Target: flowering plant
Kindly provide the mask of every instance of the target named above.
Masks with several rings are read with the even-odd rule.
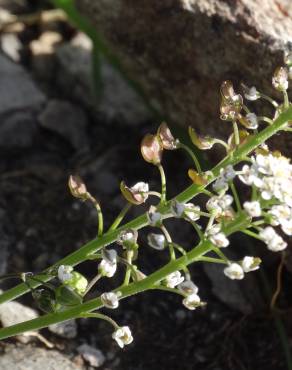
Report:
[[[292,132],[292,105],[289,101],[287,91],[289,78],[292,78],[292,53],[285,54],[285,66],[276,69],[271,83],[283,96],[283,101],[279,103],[255,89],[244,86],[244,96],[246,100],[266,99],[274,109],[273,118],[258,116],[245,105],[243,96],[235,92],[231,81],[224,81],[221,87],[221,119],[231,122],[233,131],[227,141],[217,138],[198,135],[193,128],[188,128],[192,143],[200,150],[210,150],[215,144],[224,146],[227,155],[211,170],[203,171],[194,151],[174,137],[166,123],[162,123],[155,134],[147,134],[141,142],[141,153],[145,161],[157,167],[161,177],[161,192],[151,190],[148,183],[140,181],[131,187],[122,182],[120,188],[127,203],[108,230],[104,232],[102,209],[99,203],[88,191],[80,176],[70,176],[69,187],[73,196],[83,201],[91,202],[96,209],[98,218],[98,237],[39,274],[25,273],[4,276],[18,276],[23,282],[0,295],[0,303],[16,298],[29,291],[45,315],[23,323],[0,329],[0,339],[37,329],[69,319],[94,317],[106,320],[114,327],[113,338],[121,348],[133,341],[130,327],[118,325],[113,319],[99,312],[102,307],[117,309],[122,299],[149,289],[158,289],[172,292],[181,296],[183,306],[192,311],[207,304],[199,296],[199,288],[192,280],[188,265],[200,261],[222,264],[222,272],[227,278],[241,280],[247,274],[260,268],[261,259],[255,256],[244,256],[236,261],[227,258],[223,250],[230,246],[229,238],[232,233],[241,232],[264,242],[271,252],[283,251],[288,245],[281,235],[292,236],[292,163],[278,151],[271,151],[266,144],[267,140],[280,131]],[[167,198],[166,178],[162,162],[163,153],[167,150],[184,150],[192,159],[195,166],[187,172],[193,184],[172,199]],[[139,250],[145,246],[139,241],[138,230],[149,225],[154,229],[147,237],[148,245],[159,253],[169,252],[169,263],[146,276],[139,266]],[[191,224],[200,241],[190,251],[175,242],[165,224],[164,220],[172,217],[179,218]],[[118,268],[124,272],[123,280],[117,288],[109,292],[105,291],[89,301],[86,296],[98,284],[101,291],[103,279],[114,277]],[[144,204],[154,197],[159,201],[150,205],[147,212],[126,224],[121,223],[131,207]],[[74,269],[76,265],[88,260],[96,260],[96,275],[91,281]],[[237,190],[239,181],[250,189],[248,199],[241,201]],[[202,193],[207,199],[204,206],[197,205],[195,197]]]

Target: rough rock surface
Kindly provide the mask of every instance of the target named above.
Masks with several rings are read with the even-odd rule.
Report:
[[[158,104],[166,116],[179,123],[191,124],[208,133],[230,131],[230,125],[219,121],[218,87],[223,79],[231,79],[237,84],[244,80],[248,85],[253,84],[267,92],[275,94],[271,88],[271,76],[276,66],[282,63],[283,50],[292,39],[292,2],[288,0],[169,0],[162,1],[150,0],[139,1],[130,0],[76,0],[78,7],[93,23],[122,62],[127,73],[139,83],[153,102]]]
[[[0,366],[1,370],[12,370],[10,369],[19,370],[54,370],[60,369],[65,370],[80,370],[81,368],[77,366],[63,355],[56,351],[50,351],[39,348],[35,348],[28,346],[18,346],[20,347],[12,348],[14,347],[8,349],[5,354],[1,355],[0,360]]]

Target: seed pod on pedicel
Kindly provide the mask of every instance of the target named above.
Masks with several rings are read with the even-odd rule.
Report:
[[[222,97],[226,100],[232,100],[232,98],[237,94],[235,94],[232,82],[228,80],[224,81],[223,81],[221,85],[220,90]]]
[[[141,143],[141,152],[144,159],[146,161],[155,165],[159,165],[161,161],[162,157],[163,148],[161,143],[160,140],[157,135],[155,135],[147,134],[143,139]]]
[[[161,143],[164,149],[169,150],[173,150],[177,149],[177,148],[179,141],[174,138],[168,126],[164,121],[159,127],[157,133],[161,141]]]
[[[72,274],[72,278],[69,280],[64,281],[63,284],[69,287],[77,293],[77,294],[82,295],[86,290],[88,283],[87,279],[81,274],[79,272],[75,271],[74,271],[70,274]]]
[[[40,310],[46,313],[51,313],[56,311],[56,307],[57,307],[55,298],[55,294],[53,290],[43,288],[39,289],[35,289],[32,291],[32,295],[36,303]]]
[[[214,139],[208,136],[201,136],[197,134],[193,127],[189,126],[188,131],[190,138],[193,144],[198,148],[202,150],[207,150],[212,148],[215,142],[214,143]]]
[[[207,182],[206,178],[201,175],[196,171],[193,169],[189,169],[188,171],[188,175],[195,185],[201,186],[202,185],[206,185],[207,183]]]
[[[86,200],[88,199],[88,194],[87,189],[84,183],[80,177],[78,176],[72,176],[72,174],[69,178],[68,184],[71,194],[75,197],[79,199]]]
[[[82,303],[82,296],[78,294],[78,293],[68,286],[62,285],[60,285],[55,291],[56,301],[59,305],[67,307],[70,306],[74,306]]]

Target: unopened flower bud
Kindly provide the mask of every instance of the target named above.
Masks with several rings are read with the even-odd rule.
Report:
[[[177,200],[173,200],[171,203],[171,212],[173,216],[178,218],[182,217],[185,208],[185,204],[183,203],[178,202]]]
[[[119,294],[118,294],[114,292],[106,292],[102,294],[101,294],[100,298],[104,306],[111,309],[116,309],[119,305]]]
[[[72,279],[72,275],[73,267],[69,265],[60,265],[58,268],[57,275],[58,273],[58,278],[62,283],[64,282]]]
[[[79,294],[82,295],[86,290],[88,283],[87,279],[81,274],[79,272],[73,271],[71,274],[72,276],[70,280],[66,280],[62,283],[67,286],[68,286]]]
[[[134,185],[135,186],[129,187],[123,182],[121,182],[120,187],[121,192],[128,202],[132,204],[139,205],[145,202],[148,198],[149,187],[148,183],[143,182],[139,182]]]
[[[116,250],[112,249],[104,249],[106,248],[102,249],[102,258],[109,262],[110,263],[116,263],[117,261],[117,254]]]
[[[286,67],[278,67],[274,73],[272,80],[272,83],[273,87],[279,91],[284,91],[288,89],[288,71]]]
[[[137,244],[138,234],[137,230],[131,229],[128,229],[124,230],[120,233],[118,238],[117,241],[118,244],[123,246],[124,248],[135,249],[137,248]]]
[[[89,194],[85,185],[81,178],[79,176],[75,176],[71,175],[69,178],[68,184],[71,194],[75,197],[79,199],[86,200],[88,199]]]
[[[179,284],[177,287],[180,291],[186,295],[188,295],[197,294],[199,289],[198,288],[191,280],[186,280]]]
[[[204,305],[205,305],[205,303],[200,301],[202,300],[200,298],[197,294],[191,294],[184,298],[182,302],[185,307],[190,310],[195,310],[195,309]]]
[[[258,127],[258,120],[256,114],[252,113],[248,113],[245,117],[241,116],[238,118],[240,123],[245,127],[249,129],[257,129]]]
[[[201,136],[197,134],[193,127],[189,126],[188,130],[190,138],[193,144],[198,148],[202,150],[207,150],[212,148],[215,142],[214,139],[208,136]]]
[[[141,143],[141,152],[144,159],[146,161],[155,165],[156,165],[160,164],[162,157],[163,148],[160,141],[159,137],[156,135],[147,134],[143,139]]]
[[[157,133],[161,141],[163,148],[167,150],[173,150],[177,149],[179,141],[174,138],[168,126],[164,121],[159,127]]]
[[[149,234],[148,234],[147,238],[149,246],[157,250],[162,250],[165,248],[166,242],[165,237],[163,234],[159,234],[151,233]]]
[[[237,263],[231,263],[229,266],[224,269],[224,274],[229,278],[233,280],[240,280],[244,278],[244,271],[242,267]]]
[[[243,206],[245,210],[250,217],[257,217],[261,216],[261,207],[259,201],[253,201],[249,202],[247,201],[245,202],[244,202]]]
[[[250,101],[254,101],[260,98],[260,94],[257,90],[256,87],[253,86],[249,88],[249,87],[243,84],[242,84],[244,95],[245,98]]]
[[[150,206],[149,211],[148,209],[147,215],[148,221],[150,226],[158,227],[161,226],[162,220],[162,216],[160,212],[158,212],[156,207],[154,206]]]
[[[259,269],[259,266],[261,262],[261,259],[257,257],[245,256],[242,261],[241,264],[242,268],[245,273]]]
[[[200,207],[195,205],[192,203],[186,203],[185,206],[184,213],[184,217],[188,220],[193,222],[198,220],[200,217]]]

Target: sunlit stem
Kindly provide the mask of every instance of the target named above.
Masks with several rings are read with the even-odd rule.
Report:
[[[169,233],[163,224],[160,228],[164,235],[168,244],[170,255],[171,260],[175,260],[176,258],[174,248],[174,246],[172,242],[172,239]]]
[[[224,147],[225,147],[226,151],[230,150],[229,149],[229,148],[228,144],[224,141],[220,139],[215,138],[214,137],[213,142],[221,145]]]
[[[128,266],[132,264],[132,260],[134,255],[134,251],[130,250],[127,250],[126,255],[127,267],[124,280],[123,286],[125,286],[129,285],[130,280],[132,271],[130,267]]]
[[[198,225],[193,221],[190,222],[196,231],[201,241],[202,240],[204,239],[204,235],[199,225]]]
[[[120,327],[114,320],[107,316],[103,314],[97,313],[84,313],[79,316],[81,318],[95,318],[104,320],[110,323],[115,329],[119,329]]]
[[[160,164],[156,167],[158,167],[160,173],[161,179],[161,203],[164,204],[166,203],[166,179],[164,170],[162,165]]]
[[[160,284],[161,285],[155,285],[151,288],[154,289],[155,289],[169,292],[178,294],[184,296],[184,294],[179,290],[175,288],[171,288],[166,286],[164,286]]]
[[[259,92],[260,97],[265,100],[272,104],[275,108],[279,108],[277,107],[279,106],[277,102],[268,96],[264,94]]]
[[[282,93],[283,93],[284,101],[284,107],[286,110],[289,106],[289,99],[288,94],[286,90],[283,90]]]
[[[213,247],[213,251],[226,263],[230,262],[229,261],[228,259],[220,249],[221,248],[215,247]]]
[[[179,148],[183,149],[189,154],[193,161],[195,165],[197,171],[200,175],[202,172],[202,170],[198,159],[193,151],[186,145],[182,143],[179,143]]]
[[[89,283],[83,295],[85,296],[92,288],[102,277],[102,274],[97,274]]]
[[[229,184],[234,198],[237,209],[237,211],[241,211],[242,209],[241,204],[238,193],[235,186],[233,182],[231,181]]]
[[[238,146],[240,143],[239,131],[238,129],[237,122],[234,120],[232,121],[234,134],[235,145]]]
[[[116,229],[120,224],[126,215],[127,213],[130,209],[132,205],[131,203],[127,203],[123,209],[121,211],[110,227],[108,231],[111,231]]]
[[[207,232],[212,226],[216,217],[215,213],[213,214],[211,214],[211,216],[208,222],[206,229]]]
[[[98,236],[101,236],[103,233],[103,216],[100,205],[96,199],[92,196],[91,197],[90,193],[88,198],[93,204],[96,209],[98,217]]]
[[[156,197],[161,198],[161,193],[154,191],[150,191],[146,193],[149,195],[156,196]]]
[[[227,262],[221,259],[210,257],[204,256],[199,257],[196,261],[201,262],[199,261],[203,262],[207,262],[223,264],[227,264]]]
[[[262,241],[262,238],[257,234],[256,233],[249,230],[242,230],[243,233],[250,236],[254,238]]]
[[[258,121],[262,121],[268,123],[270,125],[274,124],[273,123],[273,120],[267,117],[263,116],[259,116],[258,119]]]

